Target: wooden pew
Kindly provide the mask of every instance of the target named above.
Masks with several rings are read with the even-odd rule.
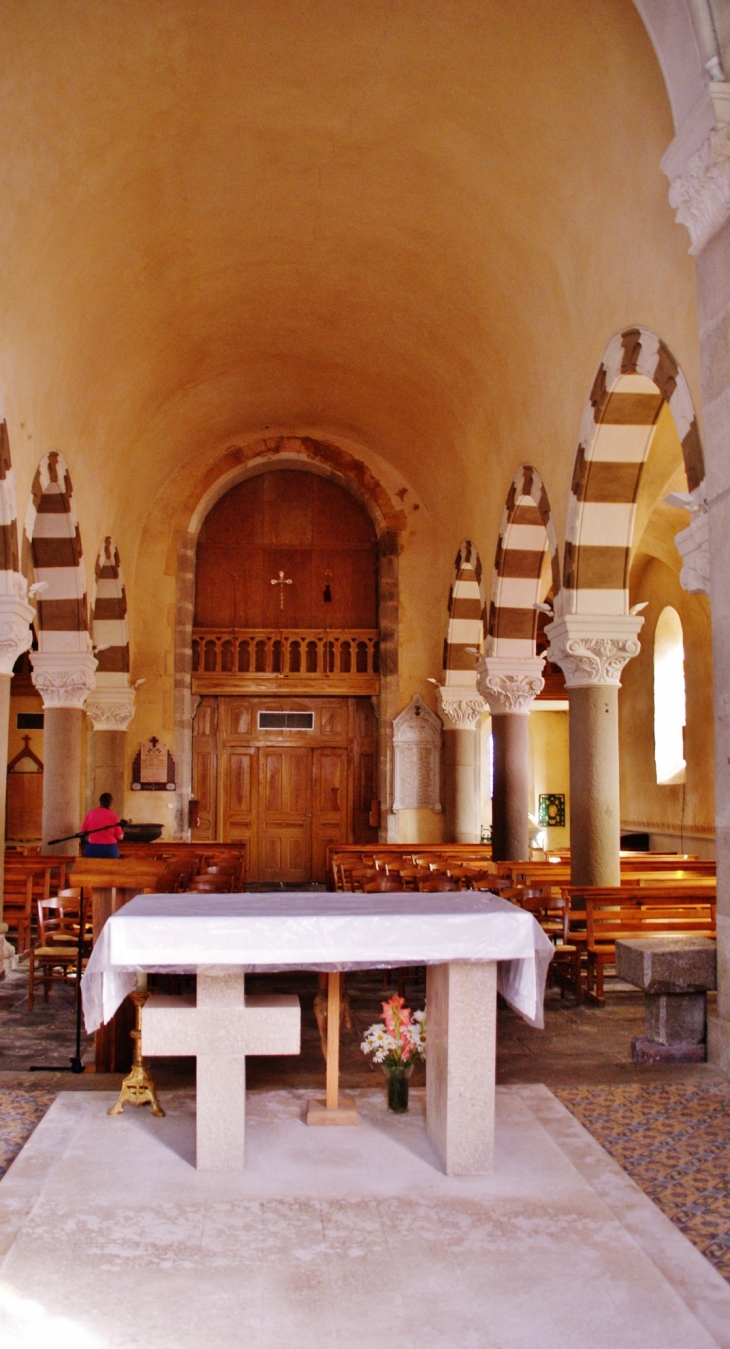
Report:
[[[583,949],[586,959],[586,997],[601,1004],[604,1000],[604,965],[615,962],[615,940],[643,935],[669,935],[681,933],[714,937],[716,924],[715,893],[705,887],[685,884],[676,886],[564,887],[563,892],[571,901],[570,941]],[[577,908],[576,901],[585,907]]]
[[[65,884],[66,860],[37,854],[18,858],[13,854],[6,854],[4,873],[4,896],[3,905],[4,919],[11,931],[11,940],[16,939],[18,956],[24,956],[30,948],[35,922],[37,900],[48,898]]]

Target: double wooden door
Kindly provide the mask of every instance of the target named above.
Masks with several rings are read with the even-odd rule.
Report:
[[[200,827],[193,832],[196,839],[247,842],[247,878],[252,882],[297,884],[325,880],[327,844],[376,841],[378,832],[369,825],[369,814],[376,791],[376,756],[374,716],[369,698],[268,699],[211,697],[203,699],[196,715],[194,742],[194,794],[200,806]],[[261,719],[272,721],[272,711],[282,721],[310,723],[301,725],[261,726]]]

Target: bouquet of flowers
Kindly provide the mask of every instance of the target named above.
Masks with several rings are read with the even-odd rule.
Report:
[[[384,1021],[375,1023],[368,1028],[361,1044],[362,1051],[366,1054],[372,1054],[374,1063],[382,1066],[385,1070],[412,1067],[417,1061],[426,1057],[426,1011],[418,1011],[412,1014],[410,1008],[405,1007],[403,997],[396,995],[382,1004]]]

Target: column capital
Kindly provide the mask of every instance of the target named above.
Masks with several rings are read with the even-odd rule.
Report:
[[[439,710],[449,729],[462,730],[474,730],[485,709],[485,704],[483,699],[474,687],[443,686],[439,687]]]
[[[126,731],[134,715],[136,699],[136,694],[134,688],[106,688],[97,686],[88,696],[85,703],[85,710],[92,723],[94,731]]]
[[[541,691],[544,685],[542,674],[544,657],[515,658],[488,655],[481,657],[477,663],[477,688],[488,704],[492,715],[528,715],[533,700]]]
[[[94,689],[94,673],[98,663],[90,652],[46,652],[36,651],[31,654],[32,672],[32,682],[42,697],[44,709],[62,708],[82,710],[89,693]]]
[[[730,84],[723,81],[710,81],[705,94],[692,111],[662,159],[662,167],[670,180],[669,201],[674,210],[677,223],[686,225],[691,241],[690,253],[698,254],[730,213]]]
[[[20,594],[0,593],[0,674],[11,676],[14,665],[20,655],[30,648],[32,640],[31,624],[35,616],[35,611]]]
[[[674,492],[663,499],[670,505],[688,510],[691,517],[690,525],[675,535],[674,542],[682,558],[683,563],[680,575],[680,584],[687,593],[710,593],[710,564],[709,519],[704,483],[692,493]]]
[[[644,622],[643,617],[632,615],[597,615],[569,614],[555,620],[546,626],[545,632],[551,642],[546,654],[548,660],[561,666],[568,688],[599,686],[620,686],[620,677],[625,664],[640,652],[638,634]]]

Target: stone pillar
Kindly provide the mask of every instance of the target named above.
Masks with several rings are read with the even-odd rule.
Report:
[[[19,594],[0,594],[0,974],[2,970],[2,938],[8,927],[3,921],[3,875],[5,846],[8,745],[10,694],[13,666],[21,654],[30,648],[32,639],[31,624],[35,612],[25,599],[26,581],[16,573],[5,573],[16,579]]]
[[[135,706],[135,690],[127,687],[97,687],[86,700],[85,710],[93,726],[93,794],[95,805],[101,793],[107,791],[111,793],[115,810],[120,816],[124,815],[126,780],[126,732],[134,714]],[[99,681],[104,676],[96,676]]]
[[[708,1058],[730,1076],[730,690],[727,677],[730,660],[730,459],[728,444],[730,408],[730,83],[711,79],[702,101],[695,105],[662,159],[662,167],[671,181],[670,202],[675,207],[677,221],[687,227],[696,264],[700,351],[703,393],[703,427],[705,479],[701,505],[706,503],[709,520],[709,568],[701,563],[692,570],[701,577],[708,571],[712,611],[715,729],[718,1013],[708,1021]],[[685,549],[680,547],[686,567],[688,560]],[[693,532],[702,546],[698,527]]]
[[[572,614],[556,619],[544,629],[551,642],[546,658],[560,665],[565,675],[569,701],[571,824],[571,880],[573,884],[612,886],[620,885],[620,802],[619,777],[618,698],[621,671],[626,663],[639,652],[638,634],[644,619],[630,615],[592,615]]]
[[[440,701],[440,712],[445,725],[445,771],[444,804],[446,840],[462,843],[479,843],[481,838],[479,785],[478,725],[486,704],[474,688],[443,686],[439,689]]]
[[[44,715],[44,769],[42,835],[42,852],[75,855],[79,852],[78,839],[50,848],[47,840],[78,832],[82,817],[82,739],[84,702],[94,686],[94,673],[97,663],[90,651],[64,652],[39,651],[32,654],[32,681],[43,699]]]
[[[529,837],[528,822],[530,778],[528,729],[527,719],[532,702],[544,685],[542,674],[544,659],[540,657],[514,658],[495,656],[484,656],[477,663],[477,687],[489,705],[492,717],[493,759],[492,849],[494,860],[523,860],[529,857]]]

